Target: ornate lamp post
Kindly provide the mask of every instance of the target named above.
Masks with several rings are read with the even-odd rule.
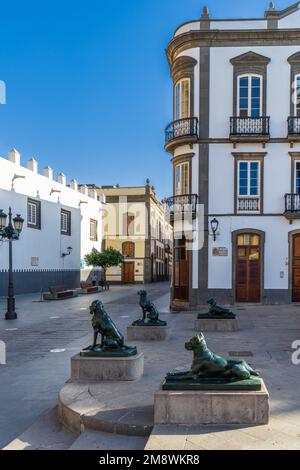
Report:
[[[20,234],[22,230],[23,226],[24,220],[19,214],[12,219],[12,213],[11,208],[9,208],[8,221],[8,225],[6,226],[7,215],[0,209],[0,240],[8,241],[9,247],[9,275],[8,292],[7,305],[6,320],[15,320],[17,317],[15,310],[14,285],[13,284],[13,268],[12,245],[13,241],[19,240]]]

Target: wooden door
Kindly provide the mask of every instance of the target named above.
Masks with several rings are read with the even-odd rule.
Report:
[[[134,282],[134,262],[126,262],[124,263],[123,272],[123,277],[124,283],[129,284],[135,283]]]
[[[175,251],[174,274],[174,300],[176,300],[188,302],[189,298],[189,259],[188,252],[186,248],[186,239],[180,240],[175,240]]]
[[[298,234],[293,236],[293,249],[292,272],[292,301],[295,302],[300,302],[300,234]]]
[[[260,302],[261,298],[261,239],[259,235],[246,234],[238,236],[236,251],[236,302],[249,302],[253,303]]]

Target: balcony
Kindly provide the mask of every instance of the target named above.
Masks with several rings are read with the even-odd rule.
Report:
[[[171,123],[166,127],[165,134],[165,150],[170,151],[174,150],[175,147],[180,144],[191,144],[195,143],[198,139],[198,118],[194,117],[189,118],[177,120]]]
[[[237,142],[267,142],[270,138],[270,117],[264,117],[266,116],[257,118],[253,117],[230,117],[230,140]]]
[[[284,215],[287,219],[291,220],[300,218],[300,194],[292,193],[290,194],[286,194],[285,197],[285,210]]]
[[[288,136],[289,140],[294,141],[300,141],[300,117],[292,117],[292,116],[288,118]]]
[[[170,221],[173,222],[176,214],[180,219],[185,214],[187,218],[191,214],[193,220],[196,216],[197,210],[198,196],[195,194],[191,194],[187,195],[174,196],[166,200],[167,209],[170,215]]]

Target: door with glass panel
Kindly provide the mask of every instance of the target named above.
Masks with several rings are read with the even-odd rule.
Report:
[[[175,89],[175,109],[174,116],[175,120],[174,125],[174,138],[192,134],[191,133],[191,129],[190,110],[190,79],[182,79],[176,84]]]
[[[262,114],[262,77],[254,75],[248,75],[246,76],[240,76],[238,82],[238,91],[239,95],[238,106],[238,115],[241,117],[246,117],[259,118]]]
[[[261,298],[261,238],[258,234],[242,234],[237,237],[236,256],[236,302],[260,302]]]

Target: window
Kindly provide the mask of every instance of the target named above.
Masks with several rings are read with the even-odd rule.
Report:
[[[181,195],[185,195],[189,194],[190,190],[189,189],[189,162],[185,162],[185,163],[180,164],[175,167],[175,194],[176,196]]]
[[[294,187],[295,193],[300,194],[300,161],[295,161],[295,178]]]
[[[241,117],[250,117],[257,118],[262,115],[262,77],[255,75],[244,75],[239,77],[238,78],[238,115]]]
[[[300,117],[300,75],[296,75],[295,77],[294,92],[294,116]]]
[[[255,197],[259,196],[259,192],[260,178],[259,174],[260,166],[260,162],[256,161],[239,161],[239,196],[244,196]]]
[[[28,199],[27,204],[27,224],[29,228],[37,229],[41,230],[41,203],[40,201],[36,201],[32,199]]]
[[[176,84],[175,89],[175,120],[190,118],[190,79],[182,79]]]
[[[96,220],[91,219],[90,222],[90,240],[93,241],[97,241],[98,239],[98,224]]]
[[[61,211],[61,234],[69,236],[71,235],[71,212],[63,209]]]
[[[122,253],[124,257],[130,258],[134,258],[135,256],[135,244],[132,242],[124,242],[122,246]]]
[[[133,236],[135,227],[134,228],[135,217],[133,214],[127,213],[123,215],[124,226],[124,230],[125,236]]]

